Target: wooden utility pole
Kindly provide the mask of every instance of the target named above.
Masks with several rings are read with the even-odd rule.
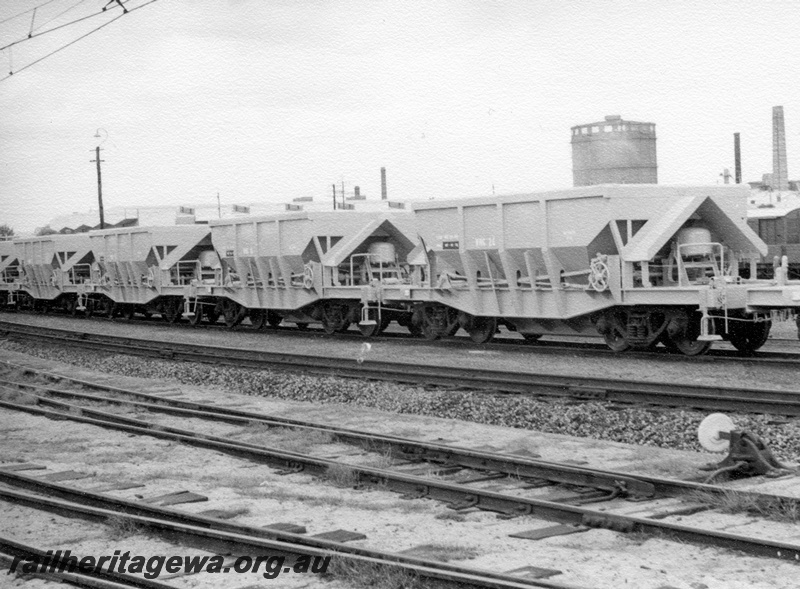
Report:
[[[741,181],[741,158],[740,137],[740,133],[734,133],[734,146],[735,168],[735,183],[740,185]]]
[[[99,215],[100,217],[100,230],[104,229],[104,213],[102,195],[101,166],[101,161],[105,161],[100,159],[100,146],[97,146],[95,150],[96,154],[96,160],[89,160],[96,163],[97,174],[98,190]]]

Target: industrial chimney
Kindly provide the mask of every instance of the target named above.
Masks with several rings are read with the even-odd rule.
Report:
[[[741,158],[740,137],[740,133],[734,133],[734,146],[735,168],[735,183],[740,185],[741,181]]]
[[[773,109],[773,163],[772,186],[773,190],[789,190],[788,178],[785,132],[783,106],[775,106]]]
[[[387,200],[387,192],[386,175],[386,171],[385,167],[381,167],[381,196],[382,200]]]

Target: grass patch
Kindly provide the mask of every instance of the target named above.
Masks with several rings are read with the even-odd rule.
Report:
[[[299,453],[306,453],[315,446],[330,444],[335,441],[334,436],[327,432],[315,430],[309,430],[302,428],[288,428],[269,426],[263,423],[255,422],[232,434],[245,442],[267,446],[275,446],[287,451]]]
[[[136,535],[141,531],[139,526],[132,521],[126,518],[118,516],[111,516],[106,521],[108,537],[112,540],[121,540]]]
[[[4,390],[0,394],[0,398],[8,402],[15,403],[20,405],[31,406],[37,405],[37,399],[35,395],[21,391]]]
[[[454,511],[448,511],[436,515],[435,519],[439,520],[450,521],[463,522],[467,520],[464,514]]]
[[[364,563],[338,558],[334,555],[325,575],[327,579],[339,581],[349,588],[357,589],[456,589],[459,585],[447,581],[423,579],[416,574],[396,567],[372,563]]]
[[[439,544],[435,543],[418,546],[402,552],[406,555],[442,562],[448,562],[456,560],[468,560],[474,558],[479,555],[479,551],[473,548],[462,546],[447,544]]]
[[[300,492],[282,489],[269,489],[261,486],[259,497],[280,502],[291,501],[302,503],[305,507],[333,507],[354,509],[364,511],[374,511],[385,512],[389,511],[407,513],[421,513],[430,511],[430,506],[426,503],[398,500],[387,503],[379,501],[367,503],[362,495],[352,498],[331,495],[322,490],[319,496],[304,492]]]
[[[344,464],[337,463],[329,466],[325,474],[327,480],[336,486],[340,487],[351,488],[356,486],[359,480],[358,474],[354,469],[349,466]]]
[[[692,492],[684,496],[685,500],[710,506],[725,513],[745,513],[762,517],[775,521],[796,524],[800,519],[800,508],[796,499],[785,499],[777,497],[748,495],[732,489],[727,489],[720,493],[711,493],[703,491]]]
[[[376,451],[374,455],[369,457],[369,459],[365,462],[365,466],[385,470],[390,469],[394,462],[393,455],[390,448],[385,447]]]

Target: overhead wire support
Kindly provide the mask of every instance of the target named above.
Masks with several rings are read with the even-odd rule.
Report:
[[[130,9],[102,24],[81,36],[58,48],[38,59],[28,64],[16,71],[10,71],[8,75],[0,79],[0,83],[12,77],[15,73],[19,73],[46,59],[101,29],[122,17],[157,1],[158,0],[148,0],[150,1]],[[17,42],[1,47],[0,50],[8,49],[11,56],[11,48],[21,41]],[[33,36],[36,37],[68,25],[62,25]],[[90,17],[85,17],[67,24],[73,24]],[[101,12],[90,16],[97,16]]]
[[[16,45],[34,38],[37,38],[64,28],[104,14],[105,12],[105,7],[100,11],[78,18],[74,20],[37,33],[33,32],[26,37],[12,42],[0,47],[0,50]],[[120,3],[124,11],[122,15],[132,12],[157,0],[151,0],[150,2],[128,9]]]
[[[31,20],[29,33],[28,36],[29,40],[32,37],[34,29],[34,25],[36,13],[37,8],[34,8]]]
[[[52,17],[42,23],[33,29],[35,32],[51,22],[59,18],[68,12],[87,1],[88,0],[78,0],[76,3]]]
[[[34,11],[47,5],[57,0],[48,0],[31,9],[29,9],[0,21],[0,24],[3,24],[16,18],[18,18],[32,11]]]

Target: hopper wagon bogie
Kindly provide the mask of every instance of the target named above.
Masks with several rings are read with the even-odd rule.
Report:
[[[705,352],[713,340],[726,339],[741,350],[752,351],[765,343],[775,310],[793,311],[800,303],[800,284],[788,280],[785,275],[770,283],[740,278],[740,263],[754,268],[767,247],[745,223],[746,189],[739,187],[674,187],[650,185],[609,185],[584,187],[548,193],[418,203],[414,205],[415,223],[421,241],[410,260],[425,288],[417,293],[413,316],[416,327],[431,340],[464,328],[477,343],[491,340],[500,323],[534,341],[545,334],[602,334],[611,349],[650,348],[660,343],[690,356]]]
[[[399,301],[390,307],[380,304],[377,284],[386,288],[404,281],[405,272],[400,263],[414,247],[415,235],[409,230],[411,215],[407,213],[365,213],[341,212],[293,213],[263,217],[217,221],[210,224],[213,245],[220,259],[221,272],[215,281],[197,281],[185,290],[187,315],[192,323],[221,312],[229,328],[248,317],[256,329],[266,324],[277,326],[284,321],[295,323],[301,329],[312,323],[320,323],[328,334],[346,330],[354,322],[368,336],[392,319],[410,324],[410,305]]]

